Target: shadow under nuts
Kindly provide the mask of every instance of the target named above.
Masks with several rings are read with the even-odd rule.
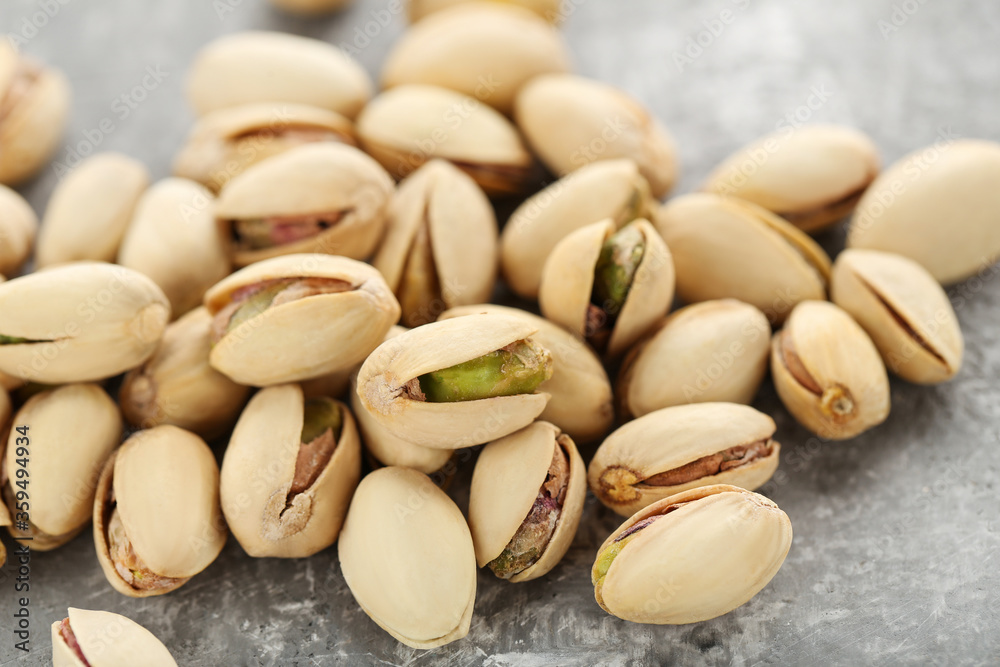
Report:
[[[168,650],[150,631],[126,617],[109,612],[78,609],[70,607],[66,619],[52,623],[51,630],[53,667],[123,667],[131,665],[141,665],[145,667],[177,667]]]

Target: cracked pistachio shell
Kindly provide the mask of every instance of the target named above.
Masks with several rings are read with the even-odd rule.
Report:
[[[542,270],[546,260],[558,242],[573,231],[605,219],[612,219],[618,228],[637,218],[652,218],[656,206],[647,183],[632,160],[617,159],[595,162],[569,174],[527,200],[513,213],[504,227],[501,239],[501,259],[504,278],[513,291],[524,298],[537,299]]]
[[[167,648],[148,630],[125,616],[103,611],[86,610],[69,607],[68,614],[69,626],[87,663],[93,667],[178,667]],[[53,667],[84,667],[76,653],[67,643],[60,632],[61,620],[51,625]]]
[[[332,456],[313,483],[305,490],[291,496],[292,484],[297,472],[297,460],[302,443],[305,401],[301,386],[290,384],[264,388],[251,399],[236,425],[226,451],[221,470],[221,501],[226,520],[233,534],[247,553],[254,557],[305,558],[330,546],[337,538],[352,495],[361,475],[360,443],[355,423],[348,409],[338,401],[333,404],[341,411],[342,425]]]
[[[536,181],[536,165],[514,126],[499,112],[473,98],[447,89],[424,85],[407,85],[396,87],[382,93],[366,106],[357,121],[357,130],[362,146],[396,178],[401,179],[431,159],[438,158],[449,160],[475,180],[488,195],[518,194],[526,192]]]
[[[574,539],[583,509],[586,492],[586,468],[572,440],[551,423],[538,421],[521,430],[488,444],[479,455],[473,476],[469,503],[469,522],[479,567],[484,567],[500,555],[529,515],[548,473],[556,448],[562,448],[569,463],[569,476],[565,496],[554,532],[536,562],[511,577],[508,581],[515,583],[533,580],[550,572],[563,557]]]
[[[660,122],[636,100],[617,88],[601,82],[570,74],[546,74],[533,79],[521,89],[515,103],[515,117],[530,146],[550,170],[559,175],[563,175],[596,161],[620,158],[632,159],[648,182],[655,197],[661,198],[671,190],[678,176],[678,164],[674,140]]]
[[[496,279],[498,256],[498,233],[495,215],[487,197],[471,178],[450,163],[442,160],[433,160],[415,171],[400,184],[389,210],[388,229],[373,263],[384,276],[403,307],[403,322],[410,326],[418,326],[435,320],[442,309],[489,301]]]
[[[622,413],[627,417],[638,417],[663,408],[691,403],[722,402],[749,404],[754,398],[767,371],[771,329],[767,319],[757,308],[733,299],[722,299],[695,304],[678,310],[663,321],[651,336],[633,348],[625,359],[618,382],[618,392]]]
[[[259,162],[305,144],[321,142],[338,142],[355,146],[353,123],[342,115],[330,110],[306,105],[287,103],[255,103],[212,111],[198,120],[173,162],[174,175],[193,180],[216,192],[232,179]]]
[[[378,423],[395,436],[421,446],[445,449],[457,449],[485,443],[511,433],[529,424],[545,409],[550,394],[539,392],[454,402],[431,402],[411,399],[403,388],[410,381],[424,374],[475,359],[518,341],[531,338],[537,329],[532,323],[520,318],[494,314],[479,314],[432,323],[409,331],[381,345],[366,359],[359,373],[357,391],[363,406]]]
[[[392,179],[374,160],[352,146],[330,143],[322,143],[297,147],[251,167],[228,183],[216,202],[215,213],[221,236],[229,241],[229,252],[236,266],[244,266],[269,258],[299,253],[321,253],[363,259],[372,254],[384,231],[386,217],[394,189]],[[327,214],[343,214],[327,228],[314,236],[261,249],[245,248],[233,240],[233,221],[272,218]]]
[[[588,483],[595,496],[605,505],[622,516],[627,516],[663,498],[691,489],[720,484],[727,484],[751,490],[757,489],[770,479],[779,464],[780,444],[771,440],[777,427],[770,417],[748,406],[729,403],[702,403],[661,409],[638,418],[622,426],[608,437],[598,449],[588,468]],[[699,460],[736,447],[745,447],[760,442],[771,444],[770,453],[746,464],[673,485],[646,484],[647,480],[657,475],[688,466]]]
[[[951,380],[961,368],[964,346],[961,330],[948,296],[937,281],[918,263],[899,255],[871,250],[849,249],[840,254],[835,262],[831,287],[833,301],[851,315],[872,338],[889,370],[909,381],[921,384],[934,384]]]
[[[219,490],[219,470],[212,452],[201,438],[176,426],[165,425],[133,434],[108,460],[100,477],[94,504],[93,527],[98,559],[106,577],[114,589],[127,596],[138,598],[164,594],[177,589],[212,563],[222,550],[228,535],[220,507]],[[179,580],[164,588],[148,590],[135,588],[121,578],[111,560],[107,532],[110,516],[115,505],[134,552],[154,574]]]
[[[210,366],[209,357],[211,351],[210,330],[212,319],[205,307],[190,312],[168,326],[157,350],[145,363],[126,374],[119,393],[119,401],[126,420],[135,427],[148,428],[162,424],[171,424],[193,432],[206,439],[218,437],[235,422],[250,392],[249,387],[237,384]]]
[[[4,110],[0,117],[0,184],[17,185],[35,175],[48,161],[56,150],[63,134],[70,108],[71,98],[70,85],[61,71],[44,66],[28,58],[20,56],[10,40],[0,42],[0,106]]]
[[[656,226],[669,247],[676,267],[678,297],[689,303],[732,297],[750,304],[764,312],[772,323],[782,323],[794,306],[803,300],[824,300],[832,263],[822,248],[804,233],[769,211],[749,202],[707,193],[699,193],[677,197],[661,208],[655,218]]]
[[[278,8],[291,13],[310,16],[328,13],[341,10],[352,4],[353,0],[271,0],[271,4]]]
[[[509,4],[483,2],[452,7],[436,13],[410,28],[396,44],[387,57],[381,76],[382,85],[387,88],[408,84],[428,84],[450,89],[480,100],[509,115],[512,111],[517,93],[527,82],[538,75],[569,72],[571,59],[568,48],[558,29],[528,9]]]
[[[952,284],[981,273],[1000,258],[1000,187],[1000,143],[982,140],[957,140],[938,144],[909,154],[890,167],[873,183],[859,203],[849,229],[848,247],[897,253],[920,263],[942,284]]]
[[[530,10],[552,23],[559,23],[563,19],[562,4],[561,0],[495,0],[498,4],[519,6]],[[408,6],[410,22],[416,22],[431,14],[445,9],[475,1],[478,2],[482,0],[409,0]]]
[[[605,241],[616,232],[613,221],[602,221],[575,231],[559,242],[547,259],[542,275],[539,293],[539,303],[542,315],[580,337],[590,337],[594,332],[588,331],[588,316],[595,279],[595,270]],[[622,354],[666,315],[673,300],[674,286],[674,267],[670,252],[660,236],[647,220],[639,220],[632,223],[641,233],[645,240],[643,254],[623,304],[614,323],[605,353],[609,359]]]
[[[860,131],[844,126],[819,124],[784,128],[755,141],[726,158],[710,175],[702,188],[706,191],[747,200],[771,211],[807,232],[819,231],[850,214],[866,189],[877,176],[880,168],[878,151],[871,139]]]
[[[17,192],[0,184],[0,274],[11,274],[17,271],[29,255],[38,227],[38,220],[32,208]]]
[[[188,179],[168,178],[155,184],[141,196],[118,254],[118,264],[145,274],[160,286],[170,302],[173,316],[178,317],[200,305],[206,290],[230,273],[230,263],[216,228],[212,210],[214,198],[206,188]]]
[[[469,630],[475,597],[477,573],[475,553],[471,535],[463,514],[450,498],[426,476],[412,469],[390,466],[370,473],[360,483],[351,504],[338,544],[342,573],[352,593],[364,612],[377,624],[399,641],[413,648],[430,649],[464,638]]]
[[[149,187],[150,177],[146,166],[134,159],[121,154],[108,152],[96,155],[83,161],[57,185],[46,209],[37,244],[36,263],[40,268],[73,261],[86,260],[114,262],[142,193]]]
[[[610,535],[599,550],[593,573],[596,600],[606,612],[628,621],[652,624],[683,624],[704,621],[726,614],[747,602],[765,587],[781,568],[792,542],[792,527],[787,515],[774,503],[763,496],[733,486],[717,485],[690,490],[663,499],[637,512]],[[660,516],[622,541],[616,539],[641,521]],[[606,550],[616,544],[620,550],[608,566]]]
[[[796,306],[782,330],[772,338],[771,369],[776,389],[784,405],[801,424],[822,438],[840,440],[851,438],[882,423],[890,412],[890,389],[886,369],[878,350],[870,338],[848,313],[830,302],[808,301]]]
[[[187,82],[187,98],[199,116],[218,109],[260,102],[284,102],[309,105],[331,110],[352,120],[370,98],[373,86],[368,74],[358,63],[340,49],[319,40],[283,33],[263,31],[247,31],[219,37],[203,48],[194,61]]]
[[[96,262],[79,262],[49,269],[0,284],[0,335],[24,339],[28,342],[0,344],[0,371],[27,380],[49,384],[90,381],[111,377],[139,365],[155,351],[170,317],[170,305],[161,289],[149,278],[128,268]]]
[[[32,549],[39,551],[52,550],[68,542],[82,530],[90,520],[98,477],[107,458],[120,442],[122,423],[118,408],[111,399],[99,386],[91,384],[75,384],[36,394],[18,411],[15,421],[18,426],[28,427],[31,447],[26,467],[31,485],[30,531],[10,531],[14,537],[32,537]],[[19,463],[24,457],[18,455],[16,441],[20,434],[12,430],[8,438],[5,466],[11,482],[15,481],[13,472],[21,467]],[[15,489],[12,484],[4,493],[8,504],[14,499],[7,494]]]

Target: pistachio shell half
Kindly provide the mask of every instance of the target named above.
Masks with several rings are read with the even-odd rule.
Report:
[[[919,264],[902,256],[873,250],[850,249],[840,254],[835,262],[831,286],[833,301],[851,315],[872,338],[889,370],[909,381],[921,384],[933,384],[948,381],[961,369],[964,344],[958,321],[948,296],[934,278]]]
[[[726,614],[750,600],[768,584],[783,564],[792,540],[792,527],[787,515],[765,497],[733,486],[717,485],[690,490],[662,499],[636,513],[613,532],[600,548],[592,572],[596,601],[606,612],[628,621],[653,624],[683,624],[704,621]]]
[[[29,256],[38,226],[37,218],[32,208],[18,193],[0,184],[0,274],[14,274]]]
[[[829,302],[807,301],[796,306],[782,330],[775,334],[772,340],[771,369],[777,391],[784,405],[801,424],[821,437],[833,440],[848,439],[880,424],[887,418],[890,408],[890,390],[885,366],[877,349],[865,331],[842,309]]]
[[[148,630],[130,619],[110,612],[85,610],[70,607],[66,618],[51,625],[53,667],[137,667],[177,667],[167,648]]]
[[[308,16],[328,13],[340,10],[345,8],[352,4],[353,0],[271,0],[272,5],[289,12]]]
[[[559,23],[562,19],[562,0],[494,0],[500,4],[520,6],[529,9],[552,23]],[[408,5],[409,17],[412,22],[418,21],[428,15],[441,10],[479,0],[409,0]]]
[[[452,500],[425,475],[407,468],[389,467],[371,472],[360,483],[351,504],[338,544],[342,573],[356,600],[373,621],[402,643],[417,649],[426,649],[450,643],[466,636],[470,626],[476,590],[476,559],[471,534],[462,513]]]

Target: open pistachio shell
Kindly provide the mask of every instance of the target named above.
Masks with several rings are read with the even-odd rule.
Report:
[[[678,297],[689,303],[732,297],[750,304],[764,312],[773,323],[781,323],[797,303],[808,299],[825,300],[831,265],[829,257],[810,237],[769,211],[749,202],[713,194],[699,193],[677,197],[661,208],[655,218],[656,227],[669,245],[676,269]]]
[[[49,269],[0,284],[0,371],[27,380],[49,384],[88,381],[107,378],[139,365],[155,351],[170,317],[170,305],[162,291],[150,278],[128,268],[95,262],[79,262]]]
[[[890,390],[886,369],[878,350],[871,339],[850,315],[830,302],[807,301],[796,306],[782,330],[772,338],[771,369],[776,389],[784,405],[801,424],[821,437],[833,440],[848,439],[880,424],[887,418],[890,410]]]
[[[221,335],[211,351],[210,364],[238,383],[259,386],[283,383],[318,377],[352,367],[363,360],[376,347],[399,317],[399,306],[381,275],[371,266],[348,258],[317,254],[284,255],[257,263],[230,275],[206,293],[205,303]],[[272,299],[258,303],[258,299],[276,291]]]
[[[20,268],[30,253],[38,226],[38,220],[32,208],[18,193],[0,184],[0,274],[13,274]]]
[[[948,381],[961,369],[964,344],[957,318],[948,296],[938,283],[922,266],[903,256],[872,250],[850,249],[840,254],[834,266],[831,288],[833,301],[851,315],[871,337],[889,369],[904,379],[921,384],[933,384]]]
[[[134,434],[109,458],[101,475],[94,503],[94,537],[99,561],[106,577],[113,588],[126,596],[140,598],[161,595],[177,589],[213,562],[225,544],[227,533],[219,502],[219,470],[212,452],[202,439],[169,424]]]
[[[285,102],[309,105],[331,110],[353,119],[372,95],[372,83],[364,69],[340,49],[319,40],[279,32],[249,31],[219,37],[203,48],[192,65],[187,84],[187,98],[199,115],[223,108],[261,102]]]
[[[323,14],[340,10],[345,8],[352,4],[353,0],[270,0],[273,5],[287,12],[309,16]]]
[[[138,667],[178,667],[167,648],[148,630],[126,617],[109,612],[78,609],[70,607],[67,618],[52,624],[51,629],[53,667]]]
[[[592,574],[596,600],[604,610],[627,621],[652,624],[683,624],[704,621],[726,614],[750,600],[770,582],[782,565],[792,542],[792,527],[787,515],[765,497],[733,486],[717,485],[690,490],[662,499],[636,513],[611,534],[599,550]]]
[[[552,23],[558,23],[563,19],[562,0],[495,0],[498,4],[519,6],[530,10]],[[416,22],[433,13],[452,7],[472,2],[478,2],[482,0],[409,0],[408,5],[409,17],[412,22]]]
[[[45,213],[38,240],[35,263],[41,267],[82,260],[114,262],[140,196],[149,187],[150,175],[142,162],[118,153],[100,153],[84,160],[61,181],[53,192]]]
[[[449,449],[474,446],[502,437],[531,423],[545,408],[550,396],[518,384],[538,386],[539,381],[551,377],[552,360],[547,350],[535,348],[536,358],[525,361],[523,370],[514,363],[500,363],[492,369],[473,369],[452,381],[456,389],[488,396],[469,400],[421,400],[421,393],[411,388],[418,379],[484,358],[523,341],[530,341],[537,328],[525,319],[494,314],[479,314],[432,323],[407,332],[382,344],[365,361],[359,373],[357,391],[362,405],[379,424],[398,437],[420,446]],[[493,391],[503,385],[511,391]]]
[[[598,449],[588,468],[588,482],[592,491],[602,503],[622,516],[627,516],[662,498],[690,489],[719,484],[728,484],[751,490],[757,489],[770,479],[779,464],[780,444],[772,440],[776,427],[772,418],[748,406],[728,403],[702,403],[667,408],[652,412],[624,425],[609,436]]]
[[[695,304],[679,310],[664,320],[651,336],[633,348],[624,361],[617,384],[621,410],[625,417],[638,417],[663,408],[691,403],[724,402],[748,404],[753,400],[767,371],[771,328],[764,314],[755,307],[733,299],[723,299]]]
[[[752,202],[777,214],[804,231],[818,231],[850,214],[866,189],[878,175],[880,164],[877,148],[867,135],[852,128],[834,125],[817,124],[783,128],[752,143],[726,158],[710,175],[702,188],[707,191],[736,197]]]

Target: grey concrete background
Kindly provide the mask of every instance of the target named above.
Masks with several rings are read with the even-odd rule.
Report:
[[[10,629],[14,595],[11,566],[0,573],[0,665],[50,665],[48,627],[69,605],[121,612],[148,627],[168,645],[180,665],[563,665],[728,664],[732,665],[995,664],[1000,650],[998,484],[1000,480],[1000,274],[992,273],[952,289],[967,342],[966,366],[956,381],[925,389],[894,381],[889,423],[847,444],[821,443],[791,421],[767,383],[755,405],[776,417],[785,456],[778,474],[765,490],[791,516],[796,537],[785,565],[770,585],[750,603],[723,618],[686,627],[637,627],[608,616],[594,603],[588,573],[596,548],[619,521],[590,497],[579,534],[563,563],[542,581],[512,586],[482,573],[471,633],[458,643],[429,652],[410,650],[379,630],[356,606],[340,574],[334,548],[304,561],[250,560],[232,540],[216,563],[176,593],[140,602],[113,592],[98,568],[89,531],[56,553],[33,556],[31,587],[33,649],[29,657],[14,650]],[[648,104],[676,135],[684,163],[680,193],[693,188],[730,150],[774,128],[782,118],[850,123],[873,134],[887,162],[934,141],[943,129],[962,136],[1000,139],[1000,4],[989,0],[847,0],[831,3],[778,0],[576,0],[564,27],[580,72],[621,85]],[[72,161],[71,148],[90,142],[139,157],[161,178],[193,120],[182,96],[185,71],[198,47],[217,35],[255,27],[285,30],[355,47],[372,74],[405,24],[402,16],[386,16],[387,0],[361,0],[348,12],[325,20],[297,20],[273,11],[261,0],[1,0],[0,32],[19,35],[25,51],[65,70],[74,84],[74,114],[58,162]],[[22,190],[40,214],[58,178],[55,165]],[[463,503],[471,467],[466,465],[452,488]],[[842,230],[821,239],[832,252],[842,246]],[[104,118],[112,120],[113,132],[98,132]]]

